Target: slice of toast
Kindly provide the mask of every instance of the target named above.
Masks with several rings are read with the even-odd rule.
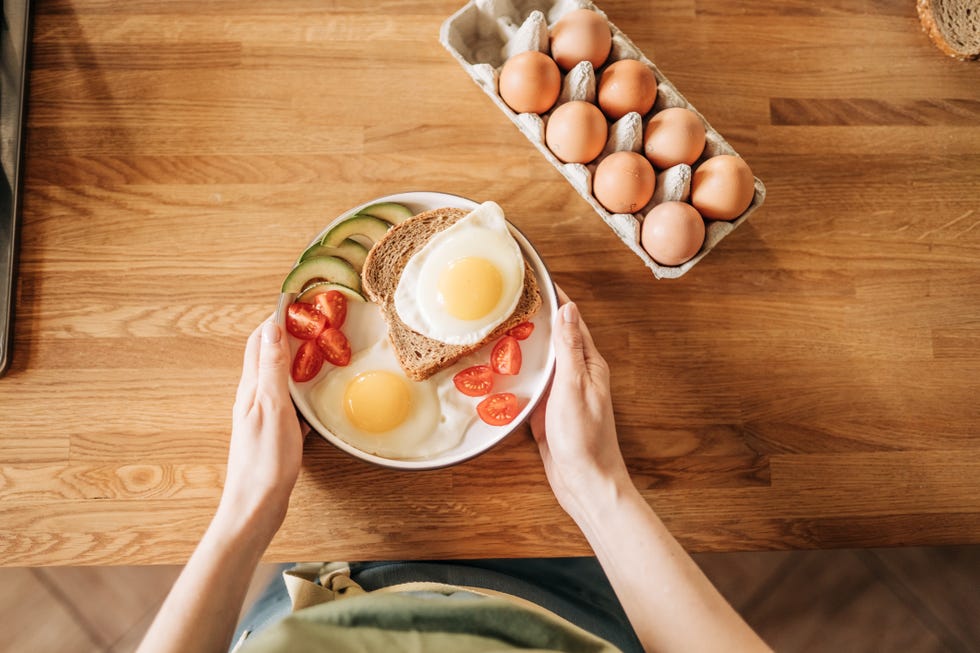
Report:
[[[470,212],[454,208],[440,208],[421,213],[393,227],[371,249],[363,267],[362,286],[371,301],[379,305],[388,327],[388,336],[400,365],[408,377],[417,381],[422,381],[503,335],[507,330],[531,318],[540,308],[542,301],[536,277],[526,261],[522,295],[514,312],[482,341],[472,345],[452,345],[430,338],[408,327],[399,317],[394,305],[394,295],[403,269],[412,255],[424,246],[433,235],[447,228]]]
[[[980,55],[980,9],[975,0],[917,0],[916,7],[923,29],[942,52],[949,56],[962,60],[977,59]]]

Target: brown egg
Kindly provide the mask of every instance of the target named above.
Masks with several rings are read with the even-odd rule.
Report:
[[[704,161],[693,171],[690,202],[706,218],[720,220],[732,220],[741,215],[752,202],[754,195],[754,181],[752,172],[747,163],[739,157],[731,155],[718,155]]]
[[[629,59],[625,59],[612,63],[603,71],[598,84],[598,104],[609,120],[617,120],[633,110],[642,116],[651,110],[657,95],[657,84],[655,76],[651,69],[640,61]]]
[[[608,155],[599,164],[594,174],[593,193],[598,202],[612,213],[633,213],[642,209],[650,200],[654,192],[656,179],[653,167],[642,155],[631,151],[622,151]]]
[[[561,84],[561,74],[557,65],[551,57],[538,51],[528,51],[510,57],[501,69],[499,80],[499,95],[510,108],[519,113],[544,113],[552,107],[559,96]]]
[[[608,57],[611,47],[611,32],[607,21],[597,13],[588,9],[579,9],[566,14],[552,27],[550,34],[551,55],[563,70],[568,71],[581,61],[590,61],[594,69],[598,69]]]
[[[608,135],[608,125],[602,113],[594,104],[582,101],[572,101],[561,105],[554,110],[548,119],[545,131],[545,141],[550,150],[564,163],[587,163],[593,160],[603,151]]]
[[[700,157],[705,145],[705,127],[700,118],[687,108],[675,107],[661,110],[651,117],[644,132],[644,154],[659,169],[665,169],[681,163],[691,165]]]
[[[643,221],[641,231],[641,245],[654,260],[662,265],[673,266],[680,265],[693,257],[700,250],[705,238],[705,226],[702,218],[695,208],[685,202],[669,201],[656,205],[647,215]]]

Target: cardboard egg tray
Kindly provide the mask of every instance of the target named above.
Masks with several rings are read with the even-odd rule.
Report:
[[[653,206],[665,201],[689,199],[692,172],[703,160],[719,154],[738,155],[729,144],[679,92],[655,65],[611,21],[612,48],[604,67],[621,59],[637,59],[651,68],[658,82],[657,98],[653,109],[645,117],[633,112],[610,124],[608,141],[602,154],[588,165],[561,162],[544,143],[545,124],[552,110],[542,116],[532,113],[517,113],[505,104],[497,92],[500,68],[509,57],[528,50],[537,50],[549,54],[549,28],[569,11],[586,8],[606,16],[595,4],[586,0],[472,0],[443,23],[439,40],[491,99],[558,170],[634,253],[641,258],[657,278],[677,278],[684,274],[764,202],[764,184],[756,176],[754,198],[746,211],[734,221],[706,221],[706,240],[696,256],[679,266],[663,266],[654,261],[640,245],[640,226],[643,218]],[[591,195],[592,175],[604,155],[623,150],[643,151],[643,135],[647,120],[658,111],[671,107],[685,107],[695,112],[705,124],[706,144],[700,159],[691,166],[680,164],[657,173],[656,190],[652,199],[642,210],[632,214],[611,214]],[[563,76],[561,93],[555,107],[572,100],[596,101],[596,81],[602,70],[595,71],[588,61],[579,64]]]

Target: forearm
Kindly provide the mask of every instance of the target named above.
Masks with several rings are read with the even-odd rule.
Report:
[[[290,359],[289,344],[276,323],[269,319],[253,331],[246,344],[242,374],[235,400],[226,479],[217,513],[165,601],[138,649],[139,653],[190,652],[223,652],[227,650],[254,570],[284,518],[301,463],[303,434],[291,399],[288,384]]]
[[[605,482],[593,490],[575,518],[595,552],[646,651],[766,651],[770,650],[732,608],[673,537],[627,477],[617,482]]]
[[[271,538],[266,529],[253,528],[244,520],[226,519],[219,514],[211,524],[183,570],[156,617],[139,648],[138,653],[191,652],[223,652],[227,650],[253,573]]]

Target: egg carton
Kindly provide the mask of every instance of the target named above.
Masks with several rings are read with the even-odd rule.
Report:
[[[472,0],[442,23],[439,40],[491,99],[554,166],[635,254],[651,269],[656,278],[676,278],[682,276],[763,203],[766,191],[761,179],[754,178],[754,197],[748,209],[734,221],[707,220],[705,242],[697,255],[679,266],[663,266],[653,260],[640,244],[640,229],[643,218],[653,206],[663,201],[688,200],[693,170],[705,159],[721,154],[738,155],[731,146],[621,30],[617,28],[595,4],[587,0]],[[622,59],[638,59],[653,71],[657,81],[657,99],[651,112],[644,116],[632,111],[609,126],[609,137],[602,154],[591,164],[563,163],[548,149],[544,139],[546,121],[557,106],[572,100],[595,102],[598,72],[585,60],[564,75],[559,100],[546,115],[514,112],[497,93],[500,69],[508,58],[525,51],[536,50],[549,54],[549,28],[566,14],[582,8],[590,9],[607,19],[612,35],[611,53],[604,66]],[[655,192],[650,202],[638,212],[629,214],[609,213],[592,195],[592,176],[603,157],[617,151],[629,150],[642,153],[645,121],[659,110],[680,106],[691,110],[703,121],[706,131],[706,145],[701,157],[691,166],[680,164],[657,173]]]

